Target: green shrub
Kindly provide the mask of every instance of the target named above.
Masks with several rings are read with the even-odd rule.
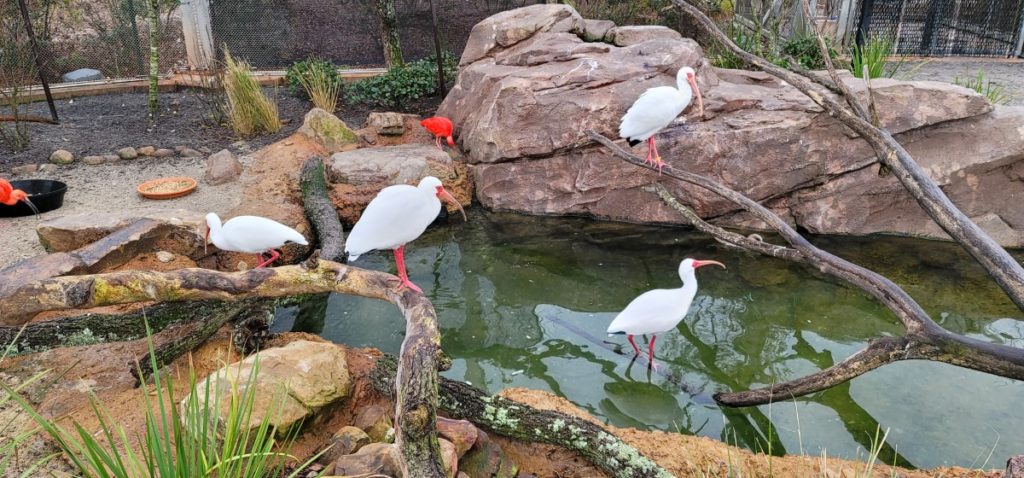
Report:
[[[289,90],[293,95],[300,96],[309,96],[303,84],[303,77],[307,80],[314,77],[321,78],[326,78],[331,86],[340,87],[342,83],[341,78],[337,71],[337,66],[328,60],[317,58],[308,58],[308,59],[294,63],[287,68],[285,80]]]
[[[894,53],[894,46],[892,42],[884,38],[878,37],[870,37],[862,46],[854,45],[851,50],[851,72],[860,79],[866,66],[869,78],[893,77],[904,63],[902,58],[890,66],[886,66],[890,56]]]
[[[401,67],[392,68],[385,74],[353,83],[346,88],[345,97],[349,103],[360,103],[391,107],[399,107],[406,103],[434,93],[438,90],[436,59],[431,57],[406,64]],[[451,53],[445,53],[444,60],[445,82],[451,84],[458,71],[457,61]]]
[[[792,57],[802,68],[810,70],[820,70],[826,68],[826,64],[817,40],[816,36],[801,36],[787,39],[782,46],[782,54],[787,57]],[[831,59],[835,60],[839,53],[831,46],[828,38],[826,38],[826,45]]]

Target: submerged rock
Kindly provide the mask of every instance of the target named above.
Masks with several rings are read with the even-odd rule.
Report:
[[[877,161],[869,145],[793,87],[764,73],[712,68],[696,43],[664,28],[617,27],[606,35],[615,43],[586,42],[596,36],[581,33],[576,13],[566,5],[538,5],[500,13],[476,25],[462,58],[459,78],[437,113],[453,120],[477,187],[477,197],[485,207],[533,214],[578,215],[640,223],[687,223],[645,187],[659,181],[702,216],[719,225],[761,229],[765,227],[719,197],[625,163],[590,141],[585,132],[591,128],[615,140],[620,119],[632,103],[649,87],[675,85],[675,75],[681,66],[695,67],[706,110],[703,118],[697,118],[694,106],[656,137],[662,156],[671,167],[709,176],[768,206],[787,221],[815,233],[860,234],[883,232],[946,238],[893,176],[879,177]],[[940,82],[877,79],[871,83],[882,125],[894,134],[959,207],[1006,246],[1024,247],[1024,210],[1007,198],[1024,198],[1024,129],[1024,107],[993,106],[975,91]],[[864,96],[864,82],[844,72],[842,80],[858,94]],[[647,154],[643,144],[633,152]]]

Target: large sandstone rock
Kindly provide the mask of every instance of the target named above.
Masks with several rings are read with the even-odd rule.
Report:
[[[153,209],[146,211],[97,212],[63,216],[47,220],[38,225],[36,231],[41,243],[48,252],[66,252],[75,250],[97,241],[142,219],[150,219],[159,224],[170,226],[177,233],[169,239],[167,244],[159,244],[168,250],[195,258],[199,258],[195,253],[202,250],[202,238],[197,234],[204,221],[203,213],[179,209],[175,210]]]
[[[344,350],[335,345],[321,342],[295,341],[284,346],[261,351],[241,361],[227,366],[213,373],[197,385],[196,391],[211,390],[211,406],[213,393],[220,393],[219,410],[212,411],[221,421],[226,420],[231,401],[226,399],[235,387],[244,390],[256,389],[250,427],[255,428],[267,420],[281,432],[285,432],[316,411],[328,405],[348,397],[353,387],[348,370]],[[190,408],[185,406],[190,398],[186,396],[182,401],[182,413],[187,414]],[[253,378],[254,370],[258,371]]]
[[[673,84],[679,67],[695,67],[707,112],[699,119],[692,106],[656,137],[661,154],[670,166],[709,176],[765,204],[790,222],[818,233],[862,234],[882,232],[945,238],[892,176],[879,177],[877,160],[866,143],[791,86],[763,73],[711,68],[697,43],[656,28],[617,27],[606,34],[613,43],[589,42],[572,26],[573,12],[566,6],[542,5],[505,12],[486,20],[476,27],[491,33],[470,38],[457,82],[437,113],[453,119],[474,179],[478,198],[486,207],[534,214],[579,215],[641,223],[685,223],[685,219],[659,201],[647,186],[660,181],[703,216],[720,225],[762,228],[730,203],[697,188],[684,186],[618,160],[585,137],[589,128],[616,139],[619,120],[632,103],[646,88]],[[993,107],[979,93],[951,84],[924,81],[912,82],[881,79],[871,82],[882,125],[892,132],[963,210],[1005,246],[1024,247],[1024,208],[1016,207],[1024,198],[1024,107]],[[864,82],[845,73],[842,80],[863,97]],[[563,22],[537,20],[561,11]],[[634,148],[636,154],[646,155],[646,145]],[[501,44],[497,38],[514,38]]]
[[[384,187],[397,184],[417,184],[424,176],[435,176],[443,182],[446,188],[464,207],[468,206],[472,198],[472,186],[463,163],[453,161],[447,153],[437,148],[432,142],[425,144],[414,144],[362,149],[334,154],[327,165],[328,180],[333,184],[332,199],[343,221],[353,224],[371,199]]]

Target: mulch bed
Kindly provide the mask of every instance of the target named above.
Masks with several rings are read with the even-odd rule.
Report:
[[[291,134],[301,126],[303,117],[313,106],[306,100],[294,97],[283,88],[276,91],[280,117],[286,123],[279,133],[248,138],[239,138],[227,127],[210,121],[210,111],[197,90],[184,89],[176,92],[160,94],[160,115],[154,125],[147,119],[147,95],[143,93],[131,93],[93,96],[57,101],[57,108],[61,121],[61,125],[27,124],[30,139],[29,148],[13,154],[5,144],[0,144],[0,171],[5,172],[18,165],[47,163],[52,152],[58,149],[70,150],[77,159],[90,155],[114,154],[119,148],[128,147],[154,146],[160,148],[172,148],[180,145],[199,150],[206,149],[215,152],[243,139],[254,149],[279,140]],[[386,108],[342,104],[335,113],[354,129],[361,127],[370,112],[390,110]],[[424,115],[432,115],[442,99],[438,97],[428,97],[403,106],[397,110]],[[50,116],[45,102],[37,102],[25,108],[24,114]],[[272,96],[274,90],[267,90]],[[3,123],[9,127],[13,123]]]

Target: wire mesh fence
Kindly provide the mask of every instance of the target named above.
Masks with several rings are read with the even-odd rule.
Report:
[[[860,0],[858,8],[859,30],[862,37],[881,37],[893,43],[895,53],[925,56],[982,56],[1003,57],[1020,55],[1019,47],[1024,21],[1024,0]]]

